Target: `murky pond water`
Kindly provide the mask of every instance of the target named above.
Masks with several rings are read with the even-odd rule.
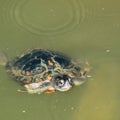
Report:
[[[92,67],[89,77],[86,83],[78,87],[73,88],[71,91],[63,93],[58,93],[47,95],[44,94],[40,95],[35,95],[37,94],[30,95],[26,93],[18,93],[17,90],[19,86],[16,82],[9,78],[3,66],[0,67],[0,119],[7,120],[7,119],[12,120],[41,120],[89,120],[120,120],[120,113],[119,115],[120,108],[120,90],[119,86],[120,82],[119,65],[120,67],[120,46],[119,48],[120,42],[120,1],[118,0],[98,0],[43,0],[0,0],[0,49],[4,50],[8,55],[10,59],[14,57],[23,51],[29,48],[47,48],[63,52],[73,57],[75,57],[88,60]]]

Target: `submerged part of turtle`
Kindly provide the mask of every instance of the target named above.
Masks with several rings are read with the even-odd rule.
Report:
[[[8,60],[8,57],[6,53],[1,50],[0,51],[0,65],[5,66]]]
[[[24,86],[24,89],[18,91],[25,91],[31,93],[43,93],[41,92],[51,93],[57,91],[67,91],[73,87],[74,85],[78,85],[82,84],[85,80],[86,73],[87,71],[85,65],[85,63],[81,63],[73,61],[73,60],[65,55],[58,52],[53,51],[49,50],[39,49],[34,49],[32,50],[28,50],[22,54],[12,61],[8,61],[6,65],[6,69],[10,76],[11,76],[23,86]]]

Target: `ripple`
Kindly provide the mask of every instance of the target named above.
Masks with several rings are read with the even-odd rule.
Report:
[[[81,1],[77,0],[62,0],[58,1],[54,0],[51,1],[47,0],[42,1],[38,0],[10,0],[6,2],[4,2],[3,12],[5,21],[11,21],[24,30],[26,30],[32,33],[39,35],[52,35],[62,33],[64,33],[75,28],[75,27],[79,26],[82,21],[84,20],[85,16],[85,10],[84,5]]]

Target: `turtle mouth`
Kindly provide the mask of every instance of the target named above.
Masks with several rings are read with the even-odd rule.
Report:
[[[59,74],[55,76],[54,76],[52,80],[52,83],[56,90],[61,91],[67,91],[72,88],[73,82],[72,84],[72,80],[68,75],[64,74]]]

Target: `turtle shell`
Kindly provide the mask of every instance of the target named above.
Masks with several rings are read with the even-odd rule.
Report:
[[[7,63],[6,66],[7,72],[16,80],[22,84],[36,83],[41,81],[50,80],[51,80],[52,76],[53,76],[59,73],[63,73],[64,71],[64,69],[68,69],[71,65],[71,59],[65,55],[55,51],[50,50],[38,49],[34,49],[32,50],[28,50],[19,56],[14,60]]]

